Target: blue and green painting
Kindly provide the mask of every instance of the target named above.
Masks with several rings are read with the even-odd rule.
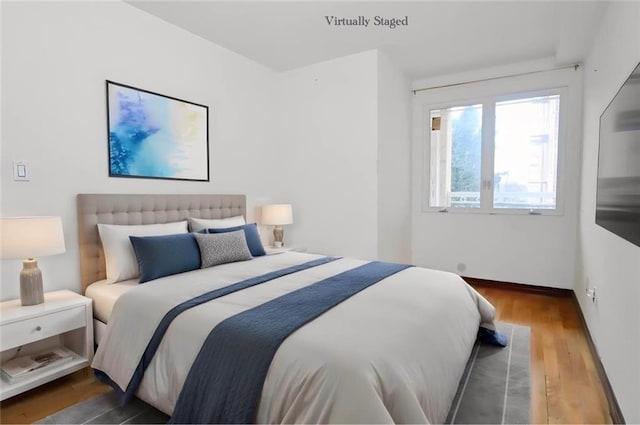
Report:
[[[197,180],[208,180],[208,156],[207,111],[206,107],[108,82],[110,176],[120,176]]]

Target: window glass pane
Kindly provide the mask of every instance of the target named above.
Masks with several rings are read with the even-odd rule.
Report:
[[[482,105],[478,104],[430,111],[430,156],[429,207],[449,207],[480,208],[482,120]]]
[[[560,96],[556,95],[506,101],[496,103],[494,174],[494,208],[556,209],[557,163]]]

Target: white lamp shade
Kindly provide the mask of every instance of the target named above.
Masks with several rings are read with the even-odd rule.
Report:
[[[38,217],[9,217],[0,219],[0,237],[1,243],[0,254],[0,258],[5,259],[18,259],[33,258],[58,254],[65,252],[65,245],[61,217],[54,217],[40,216]]]
[[[273,205],[266,205],[262,207],[262,223],[266,225],[284,225],[293,223],[292,210],[292,204],[275,204]]]

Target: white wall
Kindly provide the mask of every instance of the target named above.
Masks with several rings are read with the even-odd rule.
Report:
[[[378,52],[378,206],[378,260],[406,263],[412,262],[411,253],[411,93],[409,80],[383,52]]]
[[[418,265],[455,272],[468,276],[493,280],[572,289],[574,280],[580,157],[581,117],[581,71],[571,68],[485,82],[419,92],[414,98],[413,117],[413,217],[412,242],[414,262]],[[422,212],[424,163],[423,158],[425,116],[423,112],[428,106],[450,101],[476,99],[486,96],[544,89],[566,86],[566,106],[564,160],[559,158],[559,167],[563,170],[559,188],[562,193],[563,214],[539,216],[498,214]],[[523,71],[522,66],[517,64],[510,68],[502,68],[497,75],[507,75]],[[414,83],[414,88],[443,84],[442,78]],[[465,81],[492,76],[483,70],[479,70],[475,79],[472,73],[465,75]],[[536,70],[538,64],[526,64]]]
[[[584,112],[582,174],[577,271],[575,290],[591,334],[627,423],[640,423],[640,248],[595,224],[595,217],[599,130],[599,117],[628,76],[640,61],[640,2],[612,2],[608,6],[602,25],[585,62],[584,87]],[[588,281],[589,286],[597,286],[596,304],[583,296]]]
[[[279,74],[279,96],[280,115],[278,136],[273,148],[281,159],[272,163],[273,174],[279,176],[274,191],[277,196],[269,202],[291,202],[294,206],[294,224],[285,228],[285,244],[315,252],[410,263],[410,201],[410,82],[382,52],[369,51],[300,68]]]
[[[270,195],[272,166],[263,159],[270,154],[275,125],[273,103],[275,97],[275,74],[262,66],[121,2],[2,2],[2,101],[1,212],[3,216],[26,215],[57,215],[62,216],[67,249],[65,254],[39,259],[44,278],[45,291],[63,288],[79,290],[79,264],[77,244],[75,197],[77,193],[247,193],[250,219],[253,212],[252,206]],[[211,179],[210,183],[108,178],[106,120],[105,78],[210,106]],[[1,299],[17,298],[20,261],[2,261]],[[13,182],[10,162],[15,159],[29,161],[31,172],[31,182]]]
[[[279,158],[270,164],[271,172],[279,177],[274,190],[278,196],[271,201],[292,203],[294,207],[294,224],[285,228],[285,243],[305,248],[310,252],[352,256],[371,259],[377,257],[377,233],[378,223],[377,200],[377,150],[378,146],[377,83],[377,51],[369,51],[308,66],[280,74],[278,96],[281,107],[277,140],[273,148],[277,151]]]
[[[60,215],[63,219],[67,250],[62,256],[39,258],[46,291],[64,288],[79,290],[79,265],[77,245],[75,201],[76,193],[245,193],[248,197],[248,218],[260,220],[258,206],[273,202],[291,202],[294,206],[294,224],[285,228],[285,243],[317,252],[373,259],[380,253],[386,260],[409,261],[409,208],[408,87],[403,75],[385,58],[379,59],[378,51],[369,51],[279,74],[121,2],[2,3],[2,160],[2,216],[26,215]],[[112,178],[108,178],[105,83],[107,79],[208,105],[210,113],[211,183]],[[2,286],[1,299],[17,298],[20,261],[2,261],[2,279],[16,284]],[[11,160],[24,160],[30,163],[31,182],[13,182]],[[265,239],[271,240],[270,228],[263,228]],[[379,101],[386,103],[378,110]]]

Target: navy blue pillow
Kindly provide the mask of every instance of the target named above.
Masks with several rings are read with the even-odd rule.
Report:
[[[227,228],[211,228],[207,229],[207,233],[224,233],[231,232],[239,230],[244,230],[247,245],[253,257],[262,256],[266,255],[266,253],[263,246],[255,223],[249,224]]]
[[[184,272],[200,268],[200,251],[196,239],[192,234],[186,233],[182,234],[143,237],[129,236],[137,258],[139,268],[140,276],[139,282],[142,283],[162,277]]]

